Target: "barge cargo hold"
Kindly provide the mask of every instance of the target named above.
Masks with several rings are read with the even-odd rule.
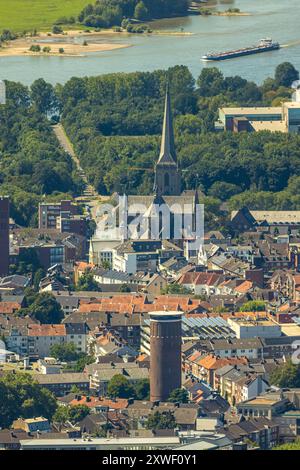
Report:
[[[257,45],[246,48],[243,48],[231,51],[218,53],[211,53],[203,56],[201,60],[208,61],[218,61],[230,59],[242,56],[256,54],[276,50],[280,49],[280,44],[277,42],[273,42],[273,39],[266,38],[268,39],[262,39]]]

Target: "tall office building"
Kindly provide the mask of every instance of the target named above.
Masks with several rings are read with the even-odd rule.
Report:
[[[181,348],[182,326],[181,324],[182,312],[170,312],[165,311],[161,312],[150,312],[150,399],[152,402],[159,401],[166,401],[173,390],[181,387]]]
[[[4,276],[8,275],[9,269],[9,198],[0,196],[0,276]]]

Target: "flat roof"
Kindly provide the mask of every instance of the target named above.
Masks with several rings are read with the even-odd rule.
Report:
[[[255,131],[261,131],[282,132],[288,132],[288,129],[287,125],[285,121],[249,121],[252,127]]]
[[[293,336],[291,337],[299,336],[300,338],[300,325],[298,325],[295,323],[292,323],[288,324],[281,324],[281,329],[282,333],[286,336]]]
[[[284,105],[285,107],[292,108],[296,108],[300,109],[300,102],[294,101],[290,102],[285,102]]]
[[[231,107],[233,108],[228,107],[224,107],[219,109],[225,114],[228,115],[241,114],[239,115],[256,114],[262,114],[266,115],[271,114],[282,114],[282,107]]]
[[[229,321],[235,324],[237,324],[241,326],[254,326],[252,327],[261,326],[274,326],[279,327],[281,326],[271,320],[265,319],[261,320],[258,318],[259,319],[248,320],[244,318],[239,318],[241,317],[237,318],[228,318]]]
[[[263,405],[267,405],[272,406],[272,405],[277,403],[278,401],[278,399],[269,399],[261,397],[257,397],[244,402],[242,402],[238,404],[238,407],[241,406]]]
[[[95,445],[99,446],[104,445],[119,445],[117,446],[136,444],[136,445],[167,444],[180,444],[180,439],[176,435],[171,437],[158,437],[136,438],[132,437],[124,438],[82,438],[58,439],[60,440],[52,439],[45,439],[41,437],[37,439],[24,440],[20,440],[20,442],[22,447],[29,447],[33,446],[37,447],[50,446],[67,446],[74,447],[72,446],[91,445],[89,446]]]
[[[152,311],[154,312],[149,312],[149,315],[154,316],[163,316],[161,317],[168,316],[176,316],[183,315],[183,312],[181,311]]]

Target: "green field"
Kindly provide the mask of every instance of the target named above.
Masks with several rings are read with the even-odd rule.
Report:
[[[93,1],[85,0],[0,0],[0,32],[4,29],[9,29],[16,32],[29,31],[36,29],[40,31],[49,30],[55,21],[62,16],[77,16],[83,8],[85,6],[89,3],[94,3]],[[72,25],[68,27],[71,29]]]

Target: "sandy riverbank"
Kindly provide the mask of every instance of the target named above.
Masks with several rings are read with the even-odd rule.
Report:
[[[50,38],[45,34],[35,38],[19,39],[12,41],[8,44],[0,49],[0,57],[3,56],[57,56],[66,57],[75,56],[84,57],[89,53],[93,53],[111,51],[118,49],[130,47],[128,44],[104,43],[93,43],[88,41],[88,45],[62,42],[57,41],[58,37],[54,35],[51,37],[56,39],[55,43],[50,40],[45,42],[45,38]],[[51,51],[47,53],[43,52],[33,52],[29,50],[32,45],[40,45],[41,49],[45,47],[50,47]],[[65,51],[62,53],[58,52],[61,48]],[[43,42],[39,42],[39,40],[43,40]]]
[[[76,56],[83,57],[90,53],[103,52],[130,47],[130,44],[126,44],[110,43],[108,38],[114,36],[123,38],[132,35],[132,33],[114,31],[113,29],[105,29],[107,30],[95,31],[71,30],[67,31],[63,34],[55,34],[48,32],[40,32],[37,36],[17,39],[6,44],[0,50],[0,56],[56,56],[58,55],[62,57]],[[150,34],[159,35],[182,36],[189,36],[193,34],[192,32],[155,30]],[[48,53],[42,52],[33,52],[29,50],[32,45],[39,45],[42,49],[49,46],[52,50]],[[107,37],[107,43],[96,43],[90,42],[94,36]],[[75,42],[65,42],[71,39],[79,38],[84,37],[88,44],[87,45],[79,44]],[[64,54],[58,51],[63,48]]]
[[[219,16],[248,16],[252,16],[251,13],[243,12],[214,12],[216,13],[212,13],[212,15]]]

